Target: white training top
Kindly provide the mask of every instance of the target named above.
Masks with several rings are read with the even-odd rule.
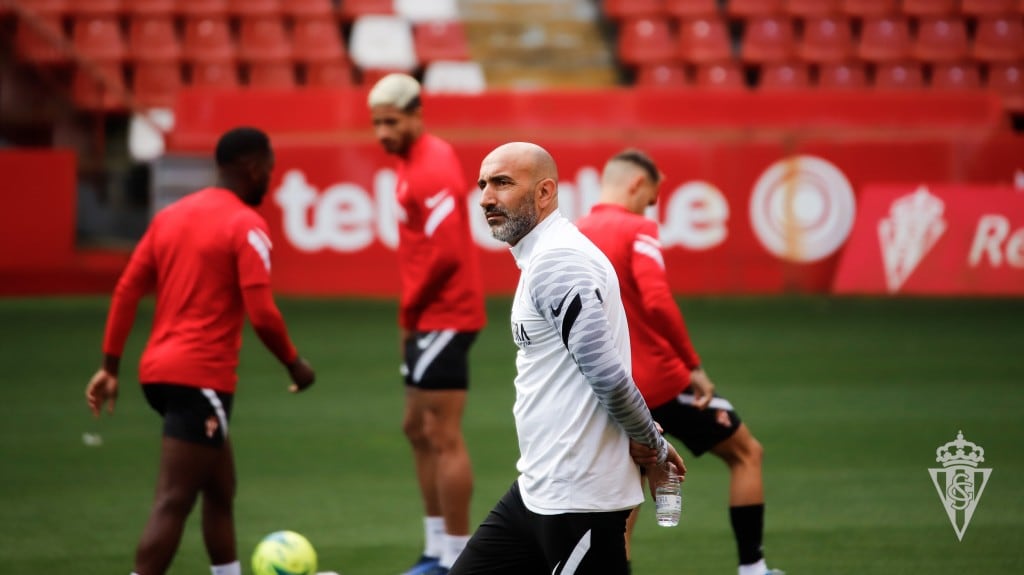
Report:
[[[512,329],[517,351],[516,399],[514,409],[520,451],[518,484],[526,507],[537,514],[625,510],[644,501],[638,468],[629,456],[629,438],[660,449],[662,461],[668,449],[630,375],[629,335],[616,273],[605,255],[557,211],[545,218],[511,249],[521,273],[512,308]]]

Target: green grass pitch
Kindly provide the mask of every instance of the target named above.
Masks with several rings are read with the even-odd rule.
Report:
[[[988,574],[1020,572],[1024,559],[1024,300],[844,299],[808,298],[690,298],[681,301],[694,341],[721,393],[732,401],[765,448],[768,560],[791,574]],[[247,331],[232,429],[239,473],[237,516],[240,555],[246,567],[258,538],[271,531],[288,528],[307,535],[319,552],[321,567],[349,575],[391,575],[406,567],[421,552],[421,514],[409,452],[400,431],[402,400],[394,303],[377,300],[287,300],[281,304],[299,349],[319,371],[318,385],[300,397],[286,394],[286,374]],[[143,308],[127,350],[122,395],[115,416],[93,421],[84,404],[84,384],[97,366],[107,298],[0,300],[0,360],[3,392],[0,411],[0,555],[5,573],[126,575],[152,498],[160,424],[144,401],[133,376],[152,308]],[[508,299],[489,301],[489,324],[472,351],[472,389],[464,425],[477,479],[471,518],[478,523],[514,479],[517,451],[511,414],[514,347],[508,329]],[[717,458],[689,458],[682,525],[673,529],[657,528],[650,504],[645,505],[635,540],[634,574],[649,575],[735,573],[735,552],[727,517],[727,469]],[[958,543],[928,474],[936,449],[960,431],[986,449],[984,465],[994,470],[963,541]],[[178,575],[209,573],[194,513],[171,572]],[[84,432],[102,433],[102,447],[86,447],[81,439]]]

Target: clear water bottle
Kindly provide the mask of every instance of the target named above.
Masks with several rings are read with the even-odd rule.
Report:
[[[668,473],[664,481],[656,486],[655,493],[656,517],[659,526],[668,527],[673,527],[678,525],[680,519],[682,504],[681,482],[675,466],[669,462],[665,462]]]

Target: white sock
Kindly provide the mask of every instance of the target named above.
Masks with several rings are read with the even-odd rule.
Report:
[[[240,562],[237,560],[231,563],[220,565],[215,565],[211,566],[211,571],[212,575],[241,575],[241,571]]]
[[[764,575],[768,572],[768,568],[765,559],[763,558],[756,563],[745,565],[740,565],[738,571],[738,575]]]
[[[467,544],[470,538],[469,535],[446,535],[444,537],[444,547],[440,562],[440,566],[447,568],[451,568]]]
[[[425,540],[425,556],[437,558],[442,556],[445,545],[444,544],[445,530],[443,517],[437,516],[428,516],[424,518]]]

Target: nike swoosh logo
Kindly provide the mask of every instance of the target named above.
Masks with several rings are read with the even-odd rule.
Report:
[[[552,306],[551,309],[554,317],[558,317],[561,313],[563,307],[566,300],[571,294],[571,290],[565,294],[557,306],[558,307]]]
[[[422,337],[417,338],[416,342],[417,346],[420,350],[424,350],[432,343],[436,336],[434,334],[430,334]]]
[[[440,202],[444,200],[448,193],[448,189],[446,188],[435,194],[429,197],[425,200],[425,204],[428,209],[434,209]]]

